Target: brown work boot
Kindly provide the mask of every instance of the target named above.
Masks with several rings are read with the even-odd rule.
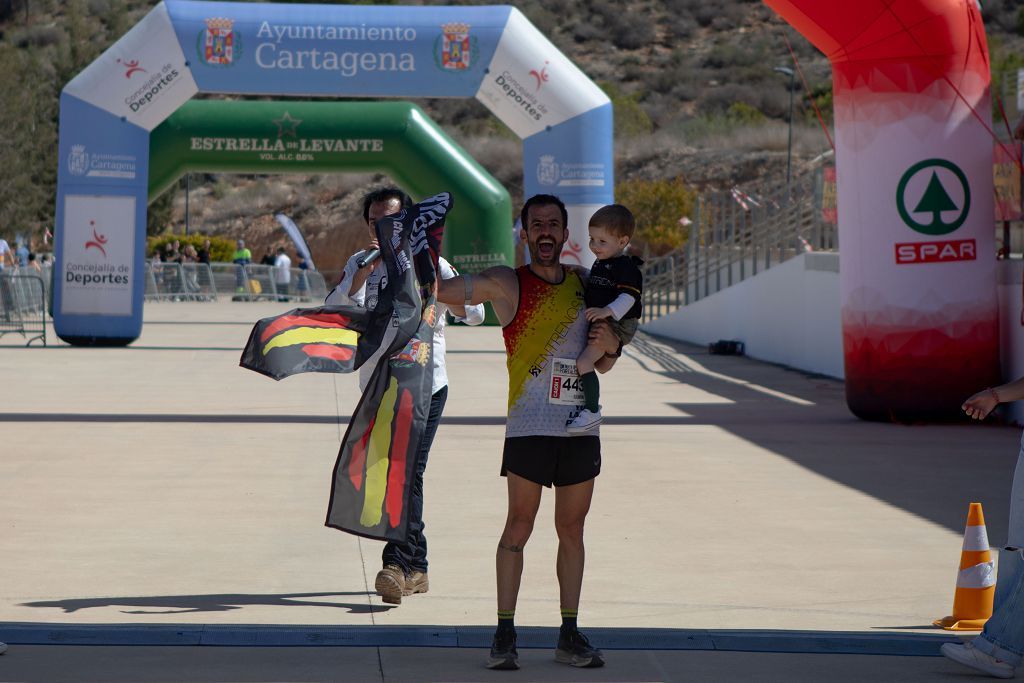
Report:
[[[405,580],[405,589],[402,595],[409,595],[428,592],[429,586],[428,574],[414,569]]]
[[[385,603],[396,604],[401,604],[401,599],[404,594],[408,595],[405,576],[403,571],[400,567],[393,565],[387,565],[377,573],[375,581],[375,590]]]

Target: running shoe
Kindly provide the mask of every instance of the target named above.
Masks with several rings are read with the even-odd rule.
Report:
[[[560,630],[558,645],[555,654],[556,662],[562,663],[581,668],[595,668],[604,666],[603,654],[600,650],[592,647],[587,638],[578,630],[567,633]]]
[[[948,658],[966,666],[994,677],[1005,679],[1013,678],[1016,670],[1011,665],[975,648],[972,643],[957,644],[953,643],[944,643],[940,649],[941,653]]]
[[[566,429],[568,433],[574,434],[587,432],[597,427],[601,424],[603,418],[599,407],[598,412],[592,412],[586,409],[584,409],[574,418],[569,422]]]
[[[512,630],[498,630],[495,634],[486,668],[500,670],[510,670],[519,669],[518,654],[516,647],[516,632]]]

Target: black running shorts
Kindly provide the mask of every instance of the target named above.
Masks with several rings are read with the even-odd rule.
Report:
[[[501,472],[502,477],[510,472],[543,486],[567,486],[584,482],[594,478],[600,473],[601,459],[600,438],[595,435],[566,437],[540,436],[510,437],[505,439]]]

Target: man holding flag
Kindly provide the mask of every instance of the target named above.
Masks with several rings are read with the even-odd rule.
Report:
[[[332,299],[340,302],[309,309],[296,309],[256,322],[240,359],[241,366],[277,380],[304,372],[351,373],[364,367],[371,368],[360,399],[346,429],[333,472],[326,525],[354,534],[393,543],[400,558],[400,548],[409,544],[410,519],[422,521],[422,483],[418,503],[412,484],[421,480],[425,459],[420,456],[421,446],[428,447],[434,431],[426,425],[439,417],[445,393],[434,391],[434,344],[441,318],[435,292],[441,268],[439,255],[445,220],[454,203],[449,192],[441,192],[410,206],[402,207],[405,198],[369,197],[363,217],[374,226],[378,252],[361,256],[358,271],[371,272],[368,267],[379,256],[380,279],[373,293],[377,302],[369,309],[368,275],[354,287],[355,272]],[[399,573],[385,572],[396,580],[387,596],[397,603],[409,588],[405,569],[397,564]],[[418,593],[426,590],[425,542],[417,549],[424,562],[416,582]],[[469,313],[461,305],[456,311],[482,320],[482,308]],[[410,560],[410,571],[421,567]]]
[[[460,304],[448,306],[438,305],[433,330],[433,353],[431,399],[425,429],[420,440],[409,499],[407,536],[404,542],[387,541],[382,554],[382,568],[375,577],[375,589],[385,603],[400,604],[403,596],[427,592],[429,585],[428,577],[427,540],[423,532],[423,479],[430,448],[446,401],[448,390],[445,356],[445,338],[446,310],[450,310],[455,319],[471,325],[483,323],[485,311],[483,305],[467,306]],[[380,293],[388,284],[387,269],[379,258],[370,258],[380,247],[375,230],[375,223],[383,217],[396,214],[412,206],[411,198],[398,188],[388,187],[371,191],[363,198],[363,218],[368,228],[370,240],[367,248],[352,255],[346,264],[341,282],[326,298],[327,305],[353,305],[373,310],[377,305]],[[365,390],[384,348],[395,334],[398,319],[394,318],[385,335],[381,348],[360,367],[359,376],[360,391]],[[454,277],[456,273],[447,260],[438,257],[438,275],[443,279]]]

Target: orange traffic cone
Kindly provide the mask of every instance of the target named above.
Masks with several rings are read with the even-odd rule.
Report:
[[[981,630],[988,619],[992,616],[995,585],[995,570],[989,546],[981,503],[972,502],[970,504],[954,598],[953,614],[942,619],[936,620],[932,623],[947,630]]]

